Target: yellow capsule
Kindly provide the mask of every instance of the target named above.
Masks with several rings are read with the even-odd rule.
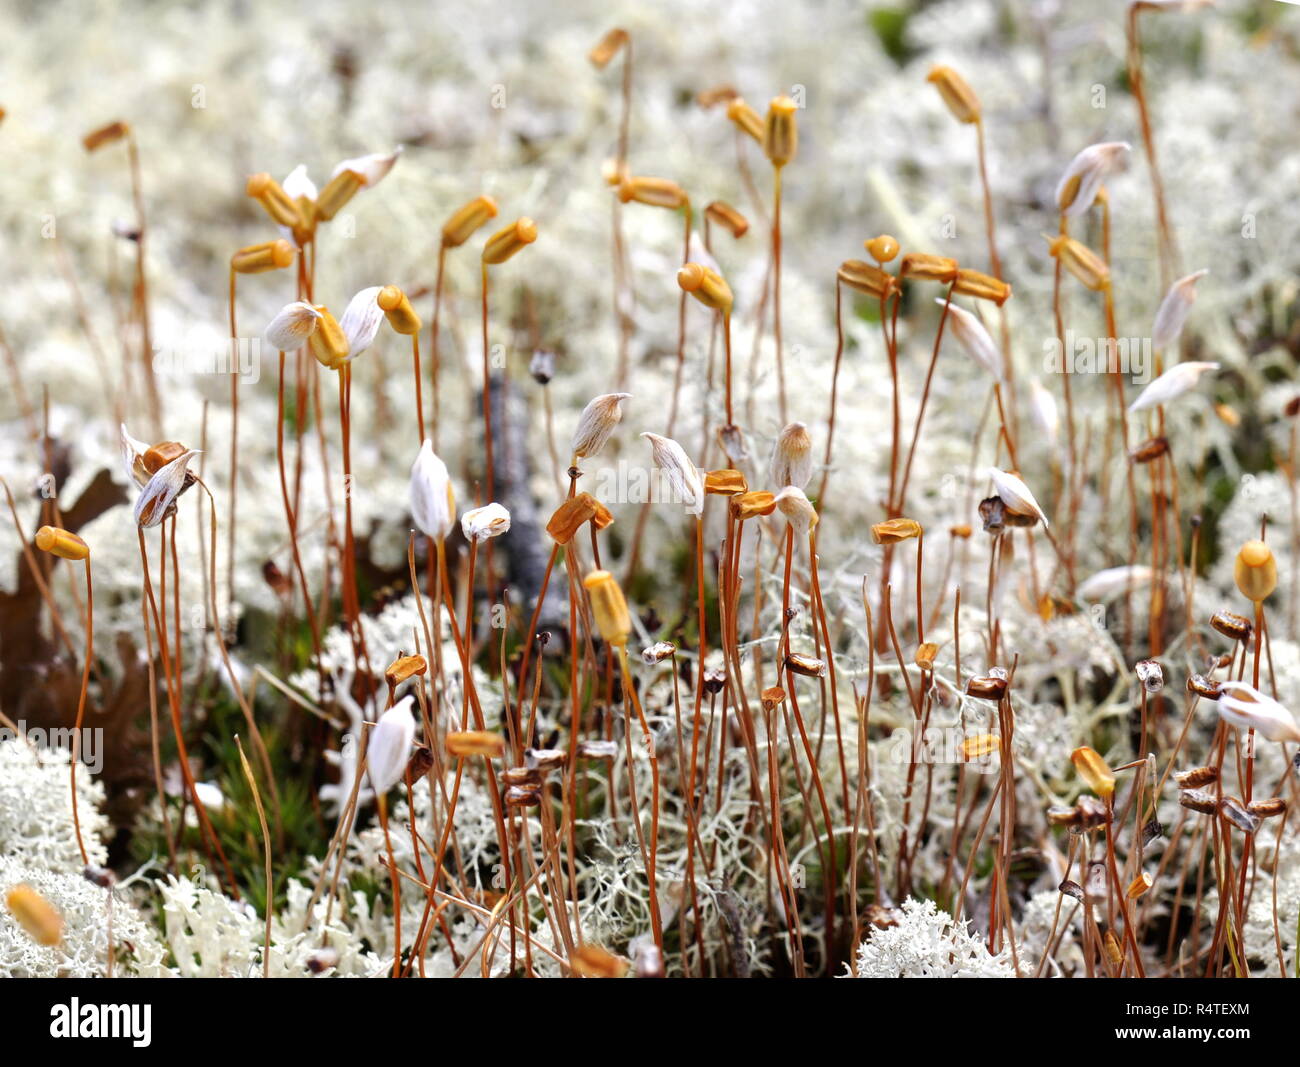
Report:
[[[413,335],[418,333],[421,327],[421,321],[403,290],[394,285],[387,285],[381,289],[376,298],[377,305],[384,313],[391,327],[398,333],[404,335]]]
[[[146,471],[151,475],[156,474],[160,469],[179,457],[188,450],[183,444],[173,441],[164,441],[151,446],[141,455],[141,461]]]
[[[108,144],[127,137],[131,129],[125,121],[115,121],[91,131],[83,137],[83,146],[86,152],[93,152]]]
[[[733,517],[741,521],[756,517],[772,515],[776,508],[776,502],[774,494],[766,491],[750,491],[738,495],[732,498],[730,506]]]
[[[597,531],[603,530],[613,523],[612,513],[596,498],[588,492],[581,492],[561,504],[555,511],[547,524],[547,531],[558,544],[568,544],[581,526],[589,521]]]
[[[616,956],[597,946],[590,944],[583,944],[575,948],[569,960],[571,969],[576,976],[587,978],[623,978],[631,967],[629,961]]]
[[[444,247],[459,247],[482,226],[498,214],[498,208],[495,200],[489,195],[480,195],[457,209],[443,226],[441,239]]]
[[[656,177],[633,177],[625,175],[620,178],[618,196],[623,203],[634,201],[651,206],[661,207],[675,210],[688,203],[688,196],[682,187],[671,179]]]
[[[864,242],[864,247],[873,258],[880,264],[891,262],[898,254],[900,250],[899,242],[893,237],[885,233]]]
[[[962,752],[964,759],[969,760],[982,759],[1000,749],[1000,739],[997,735],[989,734],[983,734],[964,738],[962,744]]]
[[[990,300],[1000,307],[1012,296],[1011,286],[998,278],[978,271],[963,268],[958,270],[954,286],[954,293],[965,295],[978,299]]]
[[[558,544],[568,544],[583,524],[595,517],[596,500],[590,493],[582,492],[563,502],[555,511],[546,526],[547,532]]]
[[[1065,235],[1053,237],[1045,235],[1049,241],[1049,253],[1055,258],[1077,279],[1088,289],[1099,292],[1108,289],[1110,285],[1109,268],[1099,256],[1080,242]]]
[[[1103,799],[1112,797],[1115,789],[1115,776],[1103,758],[1091,747],[1083,746],[1071,752],[1071,760],[1079,775],[1093,792]]]
[[[896,518],[873,524],[871,529],[874,542],[881,545],[894,544],[909,539],[919,537],[924,532],[921,524],[914,520],[907,518]]]
[[[1046,622],[1056,618],[1058,614],[1070,614],[1069,603],[1061,598],[1055,597],[1050,594],[1043,594],[1039,599],[1037,605],[1037,612],[1040,618]]]
[[[606,506],[597,499],[592,498],[594,510],[591,520],[592,524],[597,531],[603,530],[613,523],[614,520],[612,514]]]
[[[725,315],[730,315],[733,305],[733,295],[725,280],[714,269],[693,262],[682,265],[677,274],[677,280],[682,290],[689,293],[705,306],[721,312]]]
[[[365,184],[362,176],[353,171],[345,169],[332,178],[320,192],[316,200],[316,215],[319,220],[331,221]]]
[[[955,281],[960,267],[956,260],[946,257],[922,253],[911,253],[904,256],[901,263],[900,277],[909,277],[917,279],[951,283]]]
[[[897,292],[898,288],[897,281],[894,276],[876,267],[859,260],[850,259],[843,262],[838,269],[837,276],[841,283],[858,292],[879,298],[885,298]]]
[[[796,114],[797,106],[794,100],[785,94],[774,98],[770,103],[764,128],[763,145],[764,152],[775,167],[783,167],[796,157],[798,143]]]
[[[429,668],[426,660],[423,656],[413,655],[399,657],[386,669],[385,678],[389,686],[395,686],[414,676],[424,676]]]
[[[1252,540],[1245,543],[1238,552],[1234,566],[1234,577],[1238,588],[1247,599],[1257,603],[1264,600],[1273,593],[1277,584],[1277,570],[1275,558],[1268,545],[1261,541]]]
[[[914,658],[915,665],[924,670],[930,671],[934,669],[935,660],[939,647],[936,643],[927,643],[919,645]]]
[[[38,944],[47,947],[57,946],[62,940],[64,925],[63,917],[57,909],[27,884],[18,884],[6,893],[6,906],[24,931]]]
[[[1113,930],[1107,930],[1104,937],[1104,945],[1107,957],[1112,966],[1118,966],[1122,963],[1123,957],[1123,952],[1121,946],[1117,937]]]
[[[1126,895],[1128,899],[1133,900],[1138,898],[1143,895],[1153,887],[1153,879],[1150,874],[1143,872],[1133,879],[1128,886],[1126,890]]]
[[[733,238],[738,239],[746,234],[750,225],[748,220],[738,211],[726,202],[719,200],[715,200],[708,204],[705,210],[706,217],[714,224],[722,226],[730,232]]]
[[[47,525],[39,528],[34,540],[38,549],[64,559],[78,561],[87,559],[89,555],[89,548],[85,541],[78,536],[64,529]]]
[[[468,731],[448,733],[445,740],[447,750],[450,755],[460,757],[483,756],[496,759],[504,754],[504,738],[499,734],[488,731]]]
[[[294,229],[301,228],[302,218],[295,201],[288,196],[278,182],[269,173],[261,172],[249,177],[246,184],[246,192],[248,196],[258,201],[276,223]]]
[[[629,35],[624,29],[615,27],[606,33],[588,55],[589,61],[598,69],[604,69],[609,63],[629,41]]]
[[[765,125],[761,116],[738,95],[730,101],[727,108],[727,117],[742,131],[761,144],[764,140],[765,134]]]
[[[958,121],[965,124],[972,124],[980,121],[981,113],[979,100],[965,80],[953,68],[941,65],[933,67],[926,79],[935,85],[949,110]]]
[[[316,310],[322,315],[308,339],[308,345],[312,354],[322,366],[332,370],[337,370],[346,362],[350,347],[348,340],[338,322],[324,305],[316,305]]]
[[[587,591],[594,617],[602,637],[608,644],[618,647],[625,647],[631,630],[631,620],[622,590],[614,576],[608,571],[594,570],[584,578],[583,585]]]
[[[502,264],[537,239],[538,231],[536,224],[531,218],[521,217],[513,223],[500,230],[489,239],[482,254],[483,262],[490,265]]]
[[[1234,408],[1228,405],[1220,403],[1215,403],[1214,410],[1216,415],[1227,427],[1235,429],[1241,424],[1241,416]]]
[[[748,491],[747,481],[742,472],[732,469],[722,469],[707,472],[704,480],[705,492],[709,494],[733,496],[742,494]]]
[[[260,273],[285,268],[293,262],[296,251],[289,241],[282,239],[244,247],[236,252],[231,258],[231,267],[236,273],[247,274]]]

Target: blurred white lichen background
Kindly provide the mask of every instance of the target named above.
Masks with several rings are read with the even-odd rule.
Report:
[[[1121,0],[737,0],[717,5],[558,0],[504,7],[340,1],[195,4],[11,2],[16,31],[0,39],[0,186],[7,268],[0,296],[0,473],[14,502],[0,513],[0,896],[27,885],[62,914],[62,941],[47,947],[0,907],[0,975],[291,976],[656,974],[974,977],[1297,973],[1300,841],[1291,822],[1248,807],[1270,796],[1296,803],[1295,740],[1223,726],[1208,687],[1240,677],[1293,711],[1300,697],[1295,361],[1300,354],[1300,9],[1264,0],[1141,4],[1140,60],[1179,277],[1204,268],[1185,327],[1160,359],[1218,365],[1180,398],[1115,428],[1157,368],[1149,361],[1123,376],[1059,373],[1058,336],[1148,342],[1169,284]],[[334,373],[290,353],[286,400],[262,331],[297,298],[342,312],[359,290],[399,284],[421,317],[425,421],[456,490],[457,525],[447,544],[454,629],[408,487],[418,447],[410,340],[385,327],[350,367],[348,481]],[[700,525],[676,503],[644,508],[626,486],[650,461],[642,430],[674,437],[701,471],[740,468],[751,489],[775,492],[782,428],[799,422],[810,436],[815,535],[783,557],[789,509],[742,525],[711,492]],[[236,276],[232,254],[283,235],[244,187],[260,171],[283,182],[299,165],[320,189],[341,161],[402,148],[391,173],[347,202],[289,269]],[[1010,283],[1006,304],[953,296],[1011,365],[996,389],[945,307],[946,286],[908,279],[894,308],[836,285],[837,269],[876,234]],[[728,285],[737,443],[726,438],[718,315],[682,293],[683,212],[618,201],[606,177],[620,152],[622,62],[632,57],[627,169],[681,185],[695,212],[687,258],[715,266]],[[629,394],[608,446],[579,465],[614,525],[574,537],[539,612],[546,648],[527,629],[583,405],[613,392]],[[95,633],[86,725],[101,732],[98,765],[78,772],[75,829],[66,750],[11,735],[74,725],[86,644],[82,565],[35,552],[36,527],[67,525],[91,547]],[[1097,209],[1070,221],[1070,235],[1108,259],[1112,308],[1057,265],[1061,174],[1083,148],[1127,142]],[[136,438],[200,450],[164,542],[131,518],[138,487],[121,463],[121,424]],[[781,171],[781,382],[773,324],[773,167],[726,114],[737,93],[762,114],[780,93],[797,102],[798,156]],[[420,739],[408,776],[380,803],[356,766],[385,709],[409,692]],[[481,387],[489,360],[500,391],[497,490],[515,523],[489,553],[460,535],[460,513],[489,500]],[[447,251],[439,336],[439,419],[432,419],[432,320],[443,222],[481,193],[501,212],[467,249]],[[599,566],[620,576],[632,608],[628,674],[579,583]],[[481,238],[523,215],[536,221],[537,241],[492,273],[490,324],[480,327]],[[1277,569],[1263,641],[1236,554],[1263,529]],[[237,514],[231,519],[232,383],[194,361],[227,350],[232,331],[255,357],[238,387]],[[979,98],[980,124],[960,122],[928,76],[937,65],[956,70]],[[505,760],[462,759],[443,742],[471,731],[505,736]],[[117,119],[129,124],[141,202],[124,142],[87,153],[82,136]],[[720,200],[745,213],[747,235],[703,229],[703,206]],[[1215,770],[1208,817],[1173,776],[1204,764]],[[631,49],[600,70],[587,55],[617,25]],[[384,667],[418,650],[428,671],[386,686]],[[287,526],[276,429],[283,429],[297,530]],[[870,527],[909,518],[926,532],[891,545]],[[989,467],[1015,472],[1034,506],[989,483]],[[142,247],[151,355],[144,356],[137,255]],[[549,383],[528,372],[539,350],[556,357]],[[1242,615],[1249,636],[1229,640],[1221,611]],[[302,613],[300,583],[312,589],[321,630]],[[542,803],[506,807],[515,779]],[[1157,659],[1164,695],[1134,671]],[[902,456],[911,470],[904,501],[892,476]],[[981,499],[1021,521],[990,524]],[[352,620],[349,566],[365,594]],[[1154,465],[1124,455],[1149,438]],[[1007,690],[979,700],[971,676]],[[635,656],[666,639],[672,655]]]

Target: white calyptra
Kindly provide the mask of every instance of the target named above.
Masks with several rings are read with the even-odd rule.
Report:
[[[306,166],[300,163],[284,179],[281,186],[288,197],[295,202],[305,200],[314,205],[318,192],[317,187],[308,175]],[[282,225],[278,227],[280,236],[297,246],[299,240],[295,236],[293,228]]]
[[[1059,410],[1055,398],[1050,391],[1034,378],[1030,380],[1030,402],[1031,412],[1036,423],[1053,444],[1058,442],[1060,425]]]
[[[1097,602],[1107,599],[1130,588],[1151,583],[1154,573],[1149,566],[1141,565],[1110,567],[1094,574],[1079,584],[1076,590],[1077,599]]]
[[[184,452],[174,460],[161,467],[148,481],[139,494],[134,510],[134,517],[138,525],[147,528],[158,525],[163,519],[186,483],[188,461],[200,452],[192,449]]]
[[[305,164],[300,164],[286,176],[281,184],[284,191],[291,199],[307,198],[314,201],[318,194],[317,186],[310,180]]]
[[[1196,299],[1196,282],[1209,273],[1203,269],[1175,281],[1160,304],[1154,320],[1152,335],[1152,345],[1155,350],[1165,351],[1178,340]]]
[[[632,396],[628,393],[612,393],[598,396],[591,400],[582,411],[572,441],[571,452],[575,457],[583,458],[597,455],[603,449],[622,417],[621,403]]]
[[[690,238],[689,253],[686,262],[697,262],[723,275],[723,270],[716,259],[704,245],[698,234],[693,231]]]
[[[642,650],[641,657],[645,665],[652,666],[674,655],[677,650],[675,645],[666,641],[660,641]]]
[[[1229,680],[1220,683],[1220,696],[1217,701],[1220,718],[1226,722],[1245,729],[1253,729],[1266,739],[1277,742],[1291,742],[1300,741],[1300,729],[1292,713],[1275,700],[1266,696],[1244,681]]]
[[[1014,475],[990,466],[987,473],[994,485],[997,495],[1011,511],[1035,516],[1043,522],[1045,529],[1051,527],[1043,510],[1024,481]]]
[[[377,303],[377,297],[382,287],[376,286],[362,289],[351,300],[338,324],[349,341],[348,362],[352,361],[371,346],[384,319],[384,313]]]
[[[143,489],[149,480],[150,476],[143,462],[143,455],[149,449],[147,445],[131,436],[125,425],[120,423],[120,434],[122,453],[124,465],[128,478],[138,489]]]
[[[381,797],[401,779],[410,758],[416,725],[411,710],[413,696],[408,695],[382,715],[370,733],[367,751],[367,769],[370,782],[376,794]]]
[[[1130,414],[1167,404],[1191,390],[1197,383],[1201,376],[1207,372],[1219,369],[1220,364],[1216,362],[1187,361],[1177,364],[1148,384],[1129,408]]]
[[[811,439],[803,422],[793,422],[784,427],[775,444],[769,472],[770,484],[777,486],[793,485],[804,488],[812,477]]]
[[[683,448],[674,440],[649,432],[644,432],[640,435],[650,442],[653,462],[666,475],[678,501],[683,504],[688,512],[697,516],[702,514],[705,496],[704,483],[697,468],[688,458]]]
[[[215,812],[221,811],[226,806],[226,799],[219,786],[212,782],[195,782],[195,794],[205,809]]]
[[[786,518],[788,523],[798,537],[802,538],[807,537],[818,522],[818,515],[802,489],[795,486],[786,486],[774,497],[776,506]]]
[[[451,531],[455,522],[455,498],[449,474],[445,464],[433,451],[431,441],[426,438],[412,467],[410,483],[410,503],[413,519],[422,533],[437,540],[443,540]]]
[[[1058,208],[1068,217],[1077,217],[1087,212],[1092,205],[1106,176],[1122,166],[1131,146],[1124,142],[1105,142],[1086,147],[1073,158],[1056,187],[1055,198]]]
[[[400,146],[390,153],[374,153],[345,160],[339,163],[331,173],[331,180],[345,171],[349,171],[359,177],[365,187],[373,187],[390,172],[403,150]]]
[[[272,349],[283,352],[295,351],[303,345],[314,331],[318,322],[322,316],[313,306],[302,301],[295,301],[284,306],[275,316],[264,332],[264,338]]]
[[[1001,352],[979,319],[973,313],[937,297],[935,302],[946,307],[951,320],[952,333],[969,356],[984,368],[999,382],[1003,379],[1003,362]]]
[[[499,503],[494,502],[481,507],[467,511],[462,515],[461,522],[462,532],[468,541],[480,543],[503,534],[509,530],[511,525],[511,517],[509,511]]]

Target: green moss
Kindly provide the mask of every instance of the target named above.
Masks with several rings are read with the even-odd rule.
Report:
[[[875,35],[884,51],[900,68],[917,55],[915,49],[908,45],[906,38],[907,24],[913,12],[908,8],[901,7],[877,8],[868,13],[867,22],[870,29]]]

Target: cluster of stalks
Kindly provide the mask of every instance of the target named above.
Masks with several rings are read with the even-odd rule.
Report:
[[[635,174],[631,162],[632,38],[614,29],[589,54],[598,70],[623,60],[616,156],[609,165],[616,391],[593,398],[578,420],[566,476],[546,524],[550,553],[536,598],[519,612],[495,572],[494,544],[512,525],[501,502],[493,397],[510,383],[491,339],[494,272],[539,236],[526,216],[487,236],[480,253],[481,382],[482,465],[466,471],[476,506],[459,512],[443,448],[448,259],[499,213],[495,199],[479,194],[451,213],[439,233],[425,368],[415,285],[363,288],[338,320],[315,294],[321,228],[393,166],[397,154],[345,161],[319,192],[299,171],[284,182],[254,174],[246,190],[284,235],[238,249],[229,265],[231,439],[225,516],[183,444],[122,439],[136,504],[154,772],[171,868],[197,846],[222,889],[238,898],[240,885],[197,789],[185,722],[203,668],[186,664],[179,497],[199,487],[198,538],[204,617],[244,720],[253,758],[238,757],[257,809],[265,863],[268,946],[282,803],[254,701],[231,661],[218,603],[218,524],[226,522],[226,604],[238,602],[235,547],[240,476],[237,280],[249,274],[294,280],[265,336],[278,353],[276,457],[292,575],[281,582],[285,624],[306,621],[325,711],[359,708],[358,747],[312,901],[337,908],[349,838],[375,803],[393,911],[391,976],[424,975],[433,953],[447,950],[456,974],[747,975],[757,965],[797,976],[836,973],[909,895],[930,894],[957,919],[971,918],[1020,975],[1068,973],[1067,938],[1086,976],[1239,975],[1274,966],[1244,952],[1250,902],[1272,885],[1277,969],[1287,972],[1277,894],[1282,840],[1297,788],[1292,761],[1275,781],[1256,780],[1256,746],[1300,741],[1294,720],[1275,700],[1265,605],[1278,583],[1265,529],[1237,555],[1237,583],[1251,614],[1217,613],[1208,625],[1231,645],[1208,658],[1204,628],[1190,614],[1198,559],[1194,517],[1184,513],[1165,406],[1195,384],[1183,364],[1151,397],[1128,406],[1119,369],[1106,374],[1106,397],[1087,398],[1064,370],[1065,451],[1042,476],[1051,508],[1039,505],[1020,462],[1013,337],[988,170],[985,115],[975,91],[950,67],[929,75],[954,119],[973,128],[986,243],[980,270],[878,234],[834,272],[836,345],[823,422],[812,431],[788,413],[817,403],[805,381],[788,395],[782,326],[783,181],[798,152],[797,103],[778,94],[762,116],[729,86],[700,94],[703,107],[723,104],[736,132],[737,172],[768,239],[761,291],[735,293],[714,257],[714,230],[743,239],[751,222],[725,199],[693,199],[676,180]],[[1125,606],[1114,636],[1134,710],[1128,735],[1097,746],[1137,757],[1115,767],[1085,744],[1046,768],[1029,762],[1016,730],[1023,707],[1044,697],[1018,684],[1023,660],[1003,636],[1003,586],[1024,580],[1031,620],[1080,613],[1076,520],[1089,498],[1126,520],[1125,550],[1113,553]],[[391,341],[383,326],[411,343],[415,432],[406,569],[421,621],[404,648],[369,648],[353,521],[353,361]],[[608,533],[617,516],[580,483],[615,437],[642,368],[631,365],[634,292],[622,210],[633,203],[675,213],[681,224],[681,261],[659,289],[678,298],[677,354],[664,420],[642,434],[673,504],[642,503],[627,541]],[[880,549],[851,597],[825,580],[819,548],[831,502],[855,496],[851,473],[834,467],[847,315],[864,308],[879,325],[878,359],[889,383],[888,452],[871,540]],[[985,395],[966,493],[927,573],[926,534],[909,496],[946,340],[973,360]],[[1059,227],[1049,239],[1056,332],[1065,343],[1065,274],[1099,299],[1112,347],[1118,337],[1106,186],[1117,148],[1078,156],[1058,191]],[[1130,74],[1155,194],[1165,298],[1161,358],[1172,362],[1195,276],[1170,288],[1177,262],[1141,73],[1137,2],[1129,11]],[[85,567],[84,649],[72,642],[49,589],[49,566],[23,548],[65,650],[85,663],[75,724],[84,725],[94,665],[91,547],[60,525],[56,507],[44,508],[35,548]],[[592,940],[607,915],[589,872],[602,818],[627,848],[630,892],[619,916],[643,935],[624,945]],[[1059,893],[1051,934],[1031,958],[1021,938],[1027,854]],[[928,297],[940,307],[919,389],[910,389],[899,340],[901,309]],[[779,434],[766,469],[754,459],[756,398],[762,337],[771,336]],[[138,153],[125,123],[88,135],[87,149],[126,139],[139,217],[135,324],[150,349]],[[653,514],[688,546],[677,604],[662,561],[641,561]],[[314,584],[302,559],[303,513],[321,500],[327,564]],[[462,841],[455,818],[470,791],[489,799],[494,840]],[[162,692],[185,789],[177,811],[163,790]],[[749,316],[755,341],[745,404],[733,364],[733,318]],[[692,300],[708,314],[707,362],[696,377],[687,351]],[[692,458],[678,429],[692,379],[700,381],[700,441]],[[337,620],[350,638],[352,670],[327,669],[323,634]],[[1102,433],[1105,461],[1090,472],[1086,402],[1111,408]],[[748,140],[760,146],[773,178],[765,201],[745,158]],[[955,724],[963,739],[952,760],[935,760],[927,739]],[[967,579],[977,523],[987,537],[987,573]],[[304,483],[304,453],[315,447],[324,479],[317,498]],[[1184,667],[1187,693],[1180,716],[1163,679]],[[326,371],[337,375],[337,432],[327,426]],[[554,582],[564,618],[538,629]],[[635,614],[623,592],[661,578]],[[1209,702],[1219,714],[1208,748],[1198,742]],[[156,388],[146,373],[154,438],[162,435]],[[1100,252],[1070,232],[1097,222]],[[907,741],[889,768],[882,757],[899,728]],[[1169,606],[1174,571],[1186,605],[1185,619]],[[70,781],[79,848],[87,856],[76,808],[76,751]],[[1161,803],[1177,794],[1177,822],[1162,826]],[[534,356],[533,376],[545,386],[555,368]],[[411,864],[394,859],[399,836],[410,836]],[[983,632],[968,632],[971,604],[983,607]],[[467,857],[488,851],[498,862],[491,873]],[[1271,848],[1259,843],[1267,819],[1277,820]],[[332,949],[323,933],[317,959],[326,970]],[[394,794],[410,799],[399,823]],[[556,455],[548,391],[547,437]],[[191,806],[200,832],[184,833]]]

